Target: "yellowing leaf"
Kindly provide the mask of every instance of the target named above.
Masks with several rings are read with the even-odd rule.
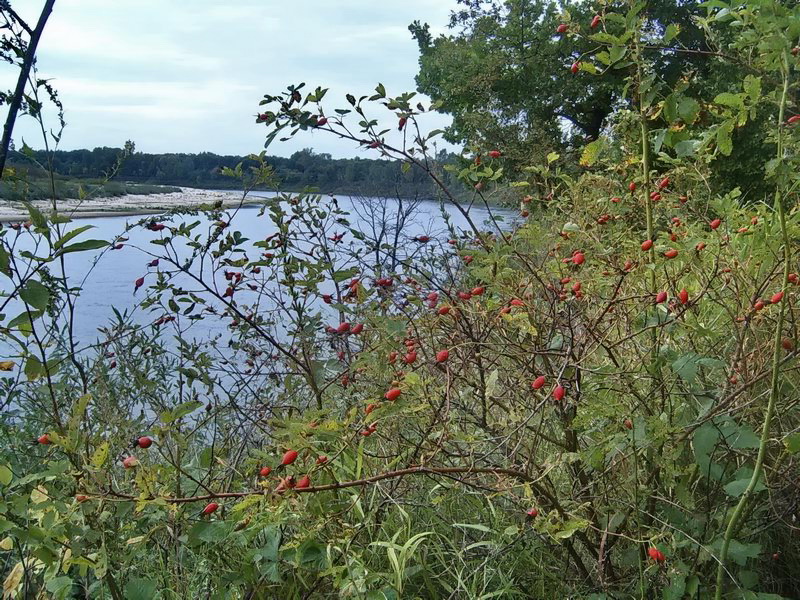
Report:
[[[17,562],[5,580],[3,586],[3,600],[9,600],[15,597],[17,588],[23,579],[24,573],[23,562]]]
[[[91,458],[91,465],[96,469],[100,469],[105,463],[108,457],[109,451],[109,444],[107,441],[102,443],[98,447],[94,452]]]
[[[8,536],[1,540],[0,541],[0,549],[5,550],[7,551],[12,549],[13,547],[13,540],[9,537]]]
[[[576,532],[586,528],[589,524],[589,522],[583,519],[571,519],[563,523],[562,528],[554,533],[554,537],[557,539],[568,539]]]
[[[49,500],[49,496],[47,490],[43,486],[39,486],[31,491],[31,501],[35,504],[40,504]]]
[[[605,146],[605,142],[604,138],[600,138],[586,145],[580,159],[580,164],[583,166],[591,166],[595,164]]]
[[[62,572],[66,574],[71,566],[72,550],[68,547],[64,552],[62,560]]]
[[[0,361],[0,371],[11,371],[14,367],[16,362],[8,360],[6,361]]]
[[[136,544],[142,542],[145,538],[145,536],[137,536],[127,540],[125,544],[130,545]]]

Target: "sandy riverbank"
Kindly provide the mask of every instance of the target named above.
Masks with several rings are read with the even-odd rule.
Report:
[[[241,192],[214,191],[189,188],[181,188],[181,192],[148,195],[134,194],[110,198],[68,199],[58,201],[58,210],[60,214],[76,218],[115,216],[129,216],[161,213],[180,208],[192,208],[205,204],[212,204],[221,200],[224,206],[229,207],[238,206],[242,200]],[[26,221],[30,217],[22,203],[0,200],[0,222]],[[51,206],[47,200],[32,203],[46,214],[50,212]],[[250,202],[257,202],[254,197]]]

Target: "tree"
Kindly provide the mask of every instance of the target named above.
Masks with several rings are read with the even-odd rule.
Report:
[[[25,90],[29,83],[29,78],[35,62],[37,47],[56,0],[46,0],[35,28],[31,28],[12,8],[8,0],[3,0],[0,4],[0,16],[5,20],[0,29],[4,30],[0,47],[0,56],[9,63],[18,65],[20,70],[14,92],[10,95],[4,94],[1,99],[3,103],[8,103],[9,107],[0,144],[0,180],[2,177],[14,127],[18,113],[25,103],[29,112],[36,113],[41,109],[41,103],[36,99],[25,95]],[[36,89],[43,87],[60,110],[61,106],[54,91],[45,80],[36,80]],[[63,128],[63,116],[61,122]]]
[[[623,69],[606,73],[603,77],[590,76],[595,66],[581,58],[598,45],[580,32],[587,33],[595,10],[590,5],[568,0],[557,2],[538,0],[457,0],[463,8],[452,14],[450,26],[457,33],[432,38],[428,25],[415,21],[409,28],[420,48],[420,68],[417,80],[419,90],[434,99],[454,120],[447,132],[448,141],[502,148],[510,160],[519,164],[538,161],[549,152],[598,138],[609,117],[624,102],[623,93],[627,71]],[[702,32],[691,17],[699,10],[697,3],[678,0],[660,0],[647,7],[647,27],[654,34],[664,29],[666,21],[675,25],[675,45],[685,49],[709,50]],[[653,56],[653,70],[669,84],[674,84],[687,70],[704,68],[704,55],[675,53]],[[625,7],[608,5],[594,33],[605,29],[604,15],[615,12],[625,13]],[[555,31],[561,22],[568,26],[568,34],[560,35]],[[571,73],[572,64],[577,64],[582,71]]]

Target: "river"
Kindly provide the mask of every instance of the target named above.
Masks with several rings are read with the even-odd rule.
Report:
[[[80,346],[90,345],[102,337],[97,328],[107,327],[114,317],[114,310],[128,313],[137,324],[150,323],[156,316],[153,312],[137,308],[137,303],[142,299],[144,288],[134,295],[134,281],[149,271],[145,265],[152,259],[146,252],[157,252],[162,249],[149,243],[158,235],[141,227],[135,227],[124,235],[128,238],[120,250],[79,252],[67,255],[67,270],[71,286],[80,284],[82,289],[77,300],[74,332]],[[402,243],[407,244],[417,236],[429,235],[434,243],[444,244],[449,236],[439,202],[431,200],[418,201],[413,217],[407,222],[402,234]],[[392,198],[371,198],[337,197],[340,208],[348,212],[351,226],[362,231],[369,230],[377,213],[384,210],[390,214],[399,209],[399,200]],[[118,216],[77,219],[68,225],[68,229],[91,224],[92,228],[76,240],[91,239],[113,240],[124,233],[128,224],[140,221],[144,217]],[[246,206],[238,210],[230,225],[229,231],[238,230],[252,242],[263,239],[276,231],[268,215],[258,216],[260,208],[256,206]],[[226,334],[229,320],[206,318],[193,324],[190,333],[193,338],[200,340]],[[485,207],[470,207],[469,214],[473,222],[483,230],[497,230],[497,225],[488,220],[490,215]],[[468,224],[463,215],[449,203],[445,209],[453,226],[461,230],[468,230]],[[517,215],[509,210],[492,209],[492,213],[505,230]],[[5,309],[5,323],[21,311],[22,306],[15,301]],[[201,225],[196,231],[205,231],[209,221],[203,216],[185,216],[186,221],[201,220]],[[251,201],[273,195],[263,191],[250,194]],[[21,241],[19,248],[31,247],[34,239]],[[150,285],[155,279],[151,268],[145,284]],[[4,288],[8,292],[8,280],[5,278]]]

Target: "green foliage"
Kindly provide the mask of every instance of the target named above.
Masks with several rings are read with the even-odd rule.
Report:
[[[150,236],[139,250],[150,264],[137,309],[147,320],[118,312],[95,347],[79,350],[68,329],[81,293],[65,279],[71,253],[112,247],[121,240],[92,240],[88,229],[30,208],[31,225],[0,231],[0,266],[10,309],[0,322],[9,348],[0,382],[9,409],[0,422],[5,447],[0,462],[0,542],[7,596],[278,598],[325,597],[382,598],[793,598],[800,594],[795,569],[800,552],[792,516],[798,506],[797,301],[796,246],[800,225],[796,199],[800,127],[789,121],[799,59],[791,51],[800,33],[800,8],[760,0],[733,6],[714,0],[701,18],[711,40],[730,40],[725,51],[737,77],[711,99],[692,93],[698,74],[673,82],[648,57],[654,43],[672,44],[680,31],[667,27],[655,37],[642,3],[604,16],[616,29],[592,35],[599,64],[630,62],[622,88],[632,107],[616,112],[607,135],[582,150],[583,170],[555,151],[507,179],[506,153],[472,146],[448,173],[474,190],[467,204],[447,186],[430,147],[440,131],[395,145],[386,133],[400,120],[413,131],[426,107],[379,85],[372,96],[345,96],[340,108],[325,109],[326,90],[295,85],[263,98],[260,119],[270,140],[315,128],[374,150],[430,178],[440,198],[466,217],[466,231],[449,227],[448,240],[407,234],[414,208],[365,205],[371,227],[357,229],[335,200],[313,193],[282,193],[262,203],[263,236],[250,240],[236,228],[237,210],[214,207],[134,222]],[[775,202],[742,203],[742,191],[709,185],[720,162],[736,156],[741,131],[756,122],[777,152],[764,166]],[[506,227],[474,223],[471,204],[486,206],[494,193],[519,201],[521,221]],[[274,175],[264,152],[227,168],[245,190],[269,183]],[[195,340],[191,326],[202,319],[221,325],[221,335]]]
[[[123,160],[116,177],[128,183],[107,182],[103,186],[99,180],[114,164],[120,152],[117,148],[97,148],[92,150],[55,151],[52,155],[53,168],[61,177],[55,178],[58,198],[77,198],[81,187],[82,193],[94,196],[115,196],[127,193],[156,193],[176,191],[174,185],[214,189],[236,189],[239,183],[225,172],[242,163],[246,170],[257,163],[247,157],[218,155],[211,153],[187,154],[162,154],[132,153]],[[423,173],[403,171],[401,163],[369,158],[338,159],[306,149],[293,153],[289,158],[269,156],[269,162],[286,189],[301,190],[311,185],[326,193],[403,196],[430,195],[433,188]],[[49,184],[43,173],[12,155],[12,163],[22,181],[0,181],[0,198],[16,200],[26,197],[32,199],[46,199],[50,197]],[[45,162],[45,151],[34,151],[33,156],[37,163]],[[451,161],[452,157],[444,153],[437,158],[443,161]]]
[[[740,66],[724,55],[737,34],[726,28],[707,28],[704,6],[699,3],[662,0],[649,2],[634,10],[625,2],[604,2],[598,7],[571,1],[551,2],[539,0],[486,1],[458,0],[463,9],[453,12],[450,26],[454,34],[432,37],[427,26],[415,21],[409,28],[420,46],[419,90],[433,98],[437,107],[454,117],[446,135],[450,141],[503,149],[512,170],[542,162],[549,151],[580,150],[587,141],[596,145],[620,114],[631,107],[627,100],[628,79],[638,61],[647,61],[648,77],[671,91],[653,117],[661,134],[654,148],[657,154],[664,140],[685,149],[689,143],[687,126],[697,123],[709,136],[718,131],[722,152],[716,159],[713,181],[724,189],[741,188],[749,199],[761,199],[768,187],[763,184],[763,166],[775,149],[765,138],[770,126],[764,114],[740,133],[735,156],[730,140],[735,131],[733,121],[708,130],[706,116],[719,108],[736,109]],[[647,55],[634,55],[632,26],[641,17]],[[589,26],[595,14],[601,19],[595,29]],[[743,118],[735,126],[743,127],[749,119]],[[560,24],[567,28],[561,35],[556,30]],[[572,63],[580,69],[572,74]]]

